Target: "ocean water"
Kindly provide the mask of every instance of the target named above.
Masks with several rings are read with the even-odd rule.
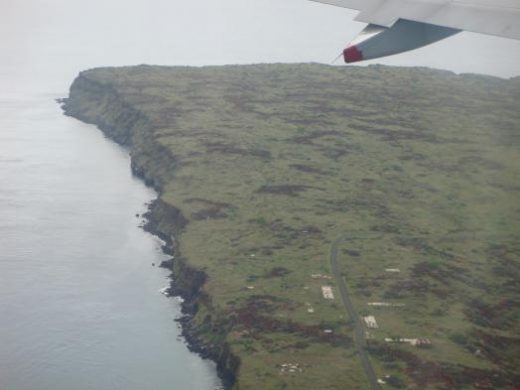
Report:
[[[45,87],[33,91],[0,93],[0,390],[136,389],[212,389],[219,385],[214,363],[203,360],[188,351],[174,318],[180,314],[179,301],[162,296],[158,290],[167,285],[167,271],[153,266],[164,260],[159,241],[139,228],[143,219],[136,217],[157,194],[131,175],[128,152],[105,137],[95,127],[64,116],[54,100],[64,93],[43,92]]]

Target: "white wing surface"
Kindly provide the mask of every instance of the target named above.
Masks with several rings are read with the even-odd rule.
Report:
[[[397,20],[402,19],[461,30],[500,36],[508,38],[520,39],[520,0],[310,0],[318,2],[361,11],[355,20],[379,26],[392,27]]]

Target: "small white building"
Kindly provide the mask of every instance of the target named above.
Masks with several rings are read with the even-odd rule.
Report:
[[[406,305],[402,303],[397,303],[379,302],[369,302],[367,303],[369,306],[386,307],[403,307]]]
[[[332,291],[332,287],[330,286],[323,286],[321,287],[323,296],[326,299],[334,299],[334,295]]]
[[[363,319],[367,327],[373,329],[377,329],[378,327],[378,325],[374,316],[364,316]]]
[[[311,277],[314,279],[332,279],[332,277],[328,275],[320,274],[311,274]]]
[[[425,338],[385,338],[385,341],[391,343],[407,343],[415,347],[431,347],[432,345],[431,341],[429,339]]]

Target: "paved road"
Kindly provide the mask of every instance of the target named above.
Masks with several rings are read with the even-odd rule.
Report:
[[[380,387],[377,381],[377,377],[369,359],[366,349],[367,344],[366,342],[364,325],[361,322],[349,297],[347,287],[344,279],[341,274],[337,261],[338,249],[339,244],[347,238],[341,237],[333,242],[331,246],[330,259],[332,273],[334,274],[342,300],[349,318],[351,319],[354,325],[354,342],[361,360],[362,365],[370,385],[370,389],[375,390],[379,390]]]

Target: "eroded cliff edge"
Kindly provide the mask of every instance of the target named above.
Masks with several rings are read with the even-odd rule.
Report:
[[[136,109],[123,98],[110,83],[106,83],[89,76],[90,72],[81,72],[71,85],[69,97],[62,100],[65,114],[87,123],[96,125],[107,137],[128,148],[131,155],[131,168],[133,173],[155,189],[160,196],[149,205],[149,211],[144,215],[146,222],[144,229],[161,238],[165,243],[162,250],[173,257],[161,265],[172,271],[169,295],[183,297],[182,310],[183,316],[178,320],[182,325],[182,334],[187,341],[190,350],[216,362],[218,373],[226,388],[231,388],[235,381],[235,375],[240,363],[239,358],[230,353],[228,345],[224,342],[217,342],[209,344],[197,336],[197,327],[192,321],[201,304],[206,307],[205,311],[211,312],[211,298],[200,291],[208,276],[204,272],[191,266],[181,254],[177,244],[177,239],[188,221],[175,206],[165,201],[161,197],[165,180],[174,176],[175,157],[168,149],[156,142],[151,136],[153,125],[143,112]],[[153,172],[162,173],[157,175]]]
[[[65,112],[84,121],[97,124],[109,137],[130,148],[133,171],[161,194],[150,209],[148,229],[163,238],[175,259],[171,264],[175,280],[173,288],[185,297],[184,333],[194,349],[216,360],[228,386],[242,389],[275,388],[298,389],[313,388],[365,388],[367,383],[354,347],[352,321],[345,315],[329,264],[330,244],[340,237],[349,237],[338,248],[338,263],[358,314],[376,316],[380,328],[369,330],[368,351],[378,377],[395,387],[506,388],[519,382],[517,371],[520,348],[518,329],[520,246],[517,235],[520,218],[518,177],[520,158],[518,144],[520,116],[518,81],[424,69],[382,67],[346,68],[309,64],[191,68],[146,66],[96,69],[82,72],[72,86]],[[431,340],[428,349],[393,341],[397,336]],[[336,298],[325,298],[321,289],[329,285]],[[391,306],[372,307],[373,302],[385,302]]]

